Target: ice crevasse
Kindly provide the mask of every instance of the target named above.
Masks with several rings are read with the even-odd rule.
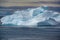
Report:
[[[29,9],[31,8],[24,10],[19,10],[15,11],[12,15],[8,15],[1,18],[2,25],[7,24],[20,25],[28,26],[33,25],[38,25],[39,22],[41,25],[42,22],[46,24],[48,23],[48,25],[58,25],[60,22],[60,13],[58,12],[53,12],[52,10],[48,10],[48,7],[47,6],[43,6],[41,7],[33,8]],[[44,24],[43,23],[43,25],[44,25]]]

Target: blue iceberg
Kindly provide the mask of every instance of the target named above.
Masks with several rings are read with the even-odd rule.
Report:
[[[41,6],[43,7],[34,8],[23,10],[19,10],[15,11],[12,15],[3,16],[5,17],[1,18],[2,25],[7,24],[19,25],[20,27],[20,25],[27,26],[31,26],[29,25],[34,26],[38,25],[39,22],[39,25],[58,25],[60,22],[60,13],[58,12],[54,12],[50,10],[49,11],[47,6]]]

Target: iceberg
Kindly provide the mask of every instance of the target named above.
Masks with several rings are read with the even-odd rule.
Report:
[[[40,6],[42,7],[28,9],[24,10],[19,10],[15,11],[12,15],[8,15],[1,18],[2,25],[7,24],[19,25],[20,27],[20,25],[27,26],[34,26],[38,25],[39,22],[41,25],[42,21],[44,23],[42,24],[43,26],[45,22],[45,24],[50,23],[47,25],[58,25],[60,22],[60,13],[58,12],[54,12],[50,10],[49,11],[47,6]]]

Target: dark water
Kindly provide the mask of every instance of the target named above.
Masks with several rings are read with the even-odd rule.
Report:
[[[3,26],[3,28],[0,24],[0,40],[60,40],[60,27],[59,29],[60,26],[39,26],[40,28],[33,28],[21,27],[16,27],[18,26],[14,27],[11,27],[7,26],[9,27]],[[11,10],[0,10],[1,11],[0,14],[0,18],[1,18],[6,15],[7,15],[12,14],[14,10],[21,9],[36,8],[34,7],[21,7],[23,8],[19,7],[13,7],[5,8],[7,7],[3,8],[5,7],[0,7],[0,9],[13,9]],[[55,11],[60,12],[60,7],[49,7],[49,10],[51,10]],[[40,27],[44,27],[45,28],[42,28]],[[1,25],[1,21],[0,23]],[[9,13],[10,14],[8,14],[8,13]]]
[[[0,28],[0,36],[1,40],[3,39],[4,40],[60,40],[60,29],[58,28],[15,28],[9,27],[11,28],[5,27],[7,28]]]

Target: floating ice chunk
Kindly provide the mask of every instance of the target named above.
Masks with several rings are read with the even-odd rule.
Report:
[[[33,10],[33,14],[31,15],[35,16],[39,14],[43,13],[44,9],[42,8],[35,8],[37,9]]]
[[[54,19],[58,22],[60,23],[60,15],[55,18]]]
[[[43,6],[41,7],[40,7],[30,10],[30,14],[31,12],[33,16],[35,16],[42,13],[49,8],[47,6]]]
[[[14,12],[14,14],[6,16],[5,17],[1,18],[1,22],[2,22],[2,24],[14,24],[14,25],[24,25],[24,26],[37,25],[39,22],[45,22],[46,21],[48,23],[52,25],[57,25],[58,23],[57,22],[59,22],[60,23],[60,15],[57,15],[57,14],[59,14],[58,12],[53,12],[53,11],[48,10],[48,7],[46,6],[46,7],[38,7],[38,8],[33,8],[28,10],[18,10]],[[51,19],[53,19],[52,21]],[[50,19],[50,18],[52,18]],[[57,16],[56,15],[57,15]],[[48,21],[47,20],[48,20]],[[54,21],[55,20],[55,21]],[[44,24],[43,25],[44,25]]]
[[[57,22],[60,23],[60,13],[56,12],[53,13],[57,14],[53,16],[52,19],[53,19]]]
[[[58,21],[57,23],[54,19],[49,18],[51,19],[47,20],[47,24],[48,23],[51,25],[58,25]]]

